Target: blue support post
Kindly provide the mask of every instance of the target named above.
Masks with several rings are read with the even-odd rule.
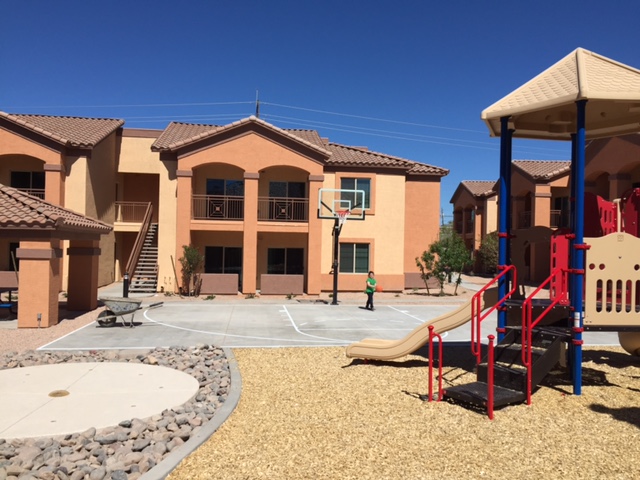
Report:
[[[510,197],[511,185],[511,142],[512,132],[509,128],[509,117],[501,117],[501,126],[500,161],[499,196],[499,253],[498,264],[504,266],[508,264],[510,260],[509,251],[509,239],[511,219],[511,201]],[[498,312],[498,342],[500,342],[504,336],[504,330],[506,326],[506,311],[501,308]],[[499,298],[504,298],[509,290],[509,280],[507,276],[503,276],[498,283],[498,292]]]
[[[571,232],[575,234],[576,222],[576,187],[577,165],[577,134],[571,134],[571,159],[570,182],[570,220],[569,227]],[[570,238],[569,243],[569,267],[575,265],[575,251],[574,247],[575,243],[575,238]],[[568,275],[569,298],[574,299],[576,294],[575,289],[576,283],[574,275]],[[573,372],[572,365],[574,364],[573,355],[573,349],[568,349],[568,363],[570,376],[573,380]],[[568,326],[571,327],[574,319],[570,317]]]
[[[586,133],[585,129],[586,117],[586,100],[577,101],[577,127],[575,147],[576,160],[575,173],[575,236],[572,255],[573,262],[571,266],[573,271],[574,283],[573,296],[571,303],[574,316],[573,320],[571,354],[572,364],[573,394],[581,395],[582,381],[582,337],[584,313],[583,308],[583,292],[585,265],[584,245],[585,207],[584,199],[585,187],[585,147]]]

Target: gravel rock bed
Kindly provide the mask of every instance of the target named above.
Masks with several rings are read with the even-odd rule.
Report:
[[[243,389],[240,403],[220,429],[170,473],[169,480],[250,479],[260,478],[277,479],[534,479],[555,478],[578,479],[631,479],[640,477],[640,360],[615,347],[593,347],[584,350],[583,395],[574,396],[567,372],[559,368],[533,396],[533,405],[522,404],[498,409],[492,422],[484,414],[449,402],[429,403],[422,400],[428,391],[428,360],[415,354],[396,361],[366,363],[345,358],[344,348],[243,349],[233,351],[242,375]],[[443,377],[445,385],[465,383],[475,378],[469,346],[444,345]]]
[[[6,353],[0,356],[0,370],[40,365],[76,362],[126,362],[169,367],[191,375],[198,381],[200,386],[194,397],[184,404],[145,419],[124,419],[119,425],[98,430],[91,428],[83,432],[60,436],[23,439],[0,439],[0,479],[87,480],[135,480],[151,469],[200,430],[203,425],[209,421],[226,400],[230,384],[229,366],[223,350],[213,346],[199,345],[195,347],[173,347],[166,349],[160,348],[145,352],[117,351],[64,352],[54,351],[30,351],[23,353]]]

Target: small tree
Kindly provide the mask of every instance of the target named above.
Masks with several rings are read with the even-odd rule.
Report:
[[[498,261],[499,241],[498,232],[494,231],[485,236],[478,251],[479,260],[480,266],[483,272],[491,274],[495,273],[497,270]]]
[[[430,295],[430,291],[428,281],[432,276],[432,272],[434,267],[435,259],[435,255],[428,251],[424,251],[421,257],[416,257],[415,259],[417,267],[420,269],[422,281],[423,279],[427,291],[427,295]]]
[[[450,235],[442,236],[438,241],[431,244],[428,251],[425,251],[422,255],[422,262],[416,259],[417,266],[423,274],[422,276],[423,280],[427,279],[431,277],[437,279],[440,286],[440,295],[444,295],[444,285],[447,280],[451,281],[451,276],[457,272],[456,287],[453,294],[458,295],[458,287],[462,281],[462,272],[472,263],[471,259],[471,255],[464,243],[461,236],[452,231]]]
[[[182,267],[183,288],[187,288],[189,297],[193,292],[196,296],[199,292],[199,272],[204,262],[204,257],[196,247],[183,245],[183,256],[179,260]]]
[[[447,239],[440,242],[444,244],[441,247],[440,259],[446,272],[449,277],[454,273],[458,273],[455,283],[454,295],[457,295],[457,289],[461,282],[461,273],[467,268],[472,265],[472,260],[470,252],[467,248],[461,236],[455,233]]]

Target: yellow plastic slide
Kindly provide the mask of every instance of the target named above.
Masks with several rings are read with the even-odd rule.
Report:
[[[414,352],[429,342],[429,326],[434,325],[434,332],[440,334],[456,328],[471,320],[471,299],[455,310],[423,323],[402,339],[392,340],[368,338],[350,345],[346,349],[346,356],[350,358],[357,358],[383,360],[396,359]],[[486,290],[481,298],[481,311],[496,304],[498,300],[497,286]]]

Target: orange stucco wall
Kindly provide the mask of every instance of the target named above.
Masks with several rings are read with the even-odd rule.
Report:
[[[40,159],[50,165],[61,165],[61,156],[59,152],[46,147],[1,128],[0,129],[0,156],[11,154],[12,155],[21,155]]]
[[[439,229],[440,197],[440,180],[435,178],[426,180],[407,180],[405,186],[405,217],[404,264],[405,272],[410,273],[417,271],[415,258],[421,256],[422,252],[428,249],[430,244],[438,239]]]

